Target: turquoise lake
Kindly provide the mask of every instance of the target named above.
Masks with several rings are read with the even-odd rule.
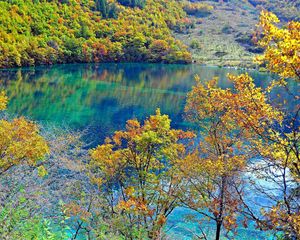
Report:
[[[215,76],[219,77],[221,87],[230,87],[231,83],[226,78],[228,73],[238,74],[246,71],[233,69],[192,65],[171,65],[149,64],[112,64],[86,65],[80,64],[4,70],[0,72],[0,84],[5,88],[10,99],[8,112],[12,114],[23,115],[42,124],[52,124],[60,126],[64,125],[74,129],[88,129],[94,141],[101,142],[104,137],[125,126],[126,120],[133,118],[143,119],[154,113],[156,108],[161,108],[162,113],[170,115],[173,127],[180,128],[186,128],[189,124],[184,121],[183,112],[186,94],[195,83],[194,77],[197,73],[202,80],[209,80]],[[266,86],[271,78],[266,73],[250,72],[260,86]]]
[[[87,130],[88,134],[86,140],[95,145],[103,142],[104,138],[116,130],[123,129],[127,120],[133,118],[144,119],[155,112],[156,108],[160,108],[162,113],[169,115],[172,120],[172,127],[187,129],[194,127],[184,120],[183,111],[186,95],[195,83],[194,77],[197,73],[202,80],[208,80],[216,76],[220,78],[220,86],[224,88],[233,86],[226,78],[228,73],[237,74],[244,73],[244,70],[194,65],[173,65],[126,63],[123,64],[78,64],[4,70],[0,71],[0,86],[5,88],[10,99],[8,112],[13,115],[23,115],[30,119],[37,121],[43,126],[52,125],[60,127],[66,127],[76,130]],[[194,223],[185,221],[184,217],[189,211],[178,207],[170,217],[167,228],[172,227],[168,233],[174,239],[191,239],[192,231],[198,231]],[[246,229],[240,228],[238,236],[233,239],[268,239],[266,236],[252,228]],[[256,84],[262,87],[266,87],[273,77],[265,73],[254,71],[247,71],[255,80]],[[274,96],[274,102],[277,96],[275,91]],[[207,229],[211,228],[208,223]]]

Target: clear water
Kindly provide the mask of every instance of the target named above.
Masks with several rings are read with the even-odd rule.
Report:
[[[148,64],[129,64],[73,65],[63,65],[50,67],[4,70],[0,72],[0,82],[6,89],[10,98],[8,113],[26,116],[43,124],[65,125],[75,129],[91,129],[90,133],[96,142],[101,142],[104,137],[124,127],[126,120],[134,117],[142,119],[154,113],[156,108],[160,107],[162,112],[170,115],[173,127],[180,128],[185,128],[189,125],[183,119],[182,112],[185,102],[186,93],[190,90],[194,83],[194,75],[198,74],[204,81],[218,75],[221,87],[230,87],[231,85],[226,79],[227,73],[241,73],[243,70],[238,70],[213,67],[207,67],[196,65],[170,65]],[[265,86],[270,78],[266,73],[250,72],[260,85]]]
[[[239,74],[245,71],[232,69],[194,65],[171,65],[126,63],[128,64],[92,64],[84,65],[80,64],[45,67],[2,70],[0,74],[0,82],[6,90],[10,98],[8,112],[17,115],[22,115],[46,125],[68,126],[75,130],[89,128],[89,133],[86,141],[91,141],[95,144],[101,143],[105,137],[111,134],[116,130],[124,128],[126,120],[136,117],[141,120],[154,113],[156,108],[161,108],[162,113],[168,114],[172,120],[172,127],[177,128],[192,128],[192,126],[183,120],[183,109],[185,102],[186,94],[194,84],[194,75],[198,74],[202,80],[208,80],[215,76],[220,77],[220,87],[232,87],[226,77],[228,73]],[[184,216],[190,212],[185,209],[179,208],[170,216],[168,228],[174,225],[168,233],[175,239],[191,239],[190,229],[197,232],[197,225],[184,220]],[[239,236],[233,239],[267,239],[267,236],[251,229],[239,229]],[[265,87],[271,79],[270,75],[253,71],[249,72],[259,86]],[[211,224],[207,224],[207,231],[212,228]]]

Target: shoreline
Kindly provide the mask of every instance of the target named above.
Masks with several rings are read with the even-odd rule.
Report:
[[[246,70],[264,72],[268,72],[259,70],[259,66],[255,67],[245,67],[238,65],[222,65],[206,63],[196,62],[198,61],[194,60],[193,59],[191,63],[169,63],[159,62],[155,63],[149,62],[93,62],[85,63],[81,62],[75,63],[77,62],[68,63],[46,64],[37,65],[31,66],[23,66],[7,68],[0,68],[0,72],[10,71],[23,70],[32,70],[42,68],[49,68],[63,66],[68,65],[66,66],[75,65],[91,65],[112,64],[130,64],[151,65],[172,65],[177,66],[175,65],[188,66],[190,65],[199,66],[213,67],[220,68],[232,69],[241,70]],[[253,66],[255,65],[254,63]]]

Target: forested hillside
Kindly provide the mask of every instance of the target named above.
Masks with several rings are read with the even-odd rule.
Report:
[[[0,0],[0,67],[5,68],[11,67],[80,62],[141,62],[189,63],[193,60],[201,64],[252,67],[254,55],[263,51],[256,46],[253,36],[260,11],[265,9],[276,13],[283,22],[300,19],[300,1],[258,0],[211,0],[205,1],[197,0],[77,0]]]
[[[187,63],[192,60],[184,45],[172,37],[170,29],[175,27],[177,23],[185,14],[177,1],[155,0],[118,0],[98,0],[94,1],[82,0],[55,0],[51,1],[37,0],[12,0],[8,1],[0,1],[0,67],[10,67],[60,63],[83,62],[128,61],[138,61],[180,63]]]

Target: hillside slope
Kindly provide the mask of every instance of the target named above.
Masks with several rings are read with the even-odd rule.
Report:
[[[283,20],[300,19],[300,0],[285,1],[275,0],[213,0],[205,1],[189,0],[38,0],[0,0],[0,68],[42,65],[46,64],[102,62],[144,62],[187,63],[194,62],[213,65],[253,67],[252,61],[254,54],[262,52],[251,40],[261,10],[265,9],[275,12]]]
[[[133,2],[124,0],[62,0],[53,0],[49,1],[41,0],[11,0],[9,1],[0,1],[0,67],[30,66],[35,65],[78,62],[138,61],[176,63],[187,63],[191,61],[190,55],[183,44],[173,38],[170,30],[185,14],[178,2],[174,0],[157,0],[137,1]]]
[[[255,25],[257,24],[260,12],[263,9],[276,13],[283,22],[290,20],[295,20],[300,19],[300,0],[286,1],[273,0],[269,1],[263,0],[251,0],[247,1],[229,0],[227,1],[191,1],[193,5],[200,4],[198,14],[194,12],[189,14],[190,28],[175,32],[176,38],[186,44],[191,52],[195,62],[214,65],[252,67],[253,65],[252,60],[255,54],[263,50],[256,47],[252,40],[252,36],[255,30]],[[205,14],[201,14],[203,7],[202,5],[210,5],[212,8]]]

